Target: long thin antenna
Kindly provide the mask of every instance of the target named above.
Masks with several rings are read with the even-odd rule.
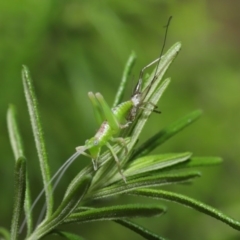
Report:
[[[166,25],[166,26],[163,27],[167,29],[165,31],[164,38],[162,48],[160,53],[159,58],[158,58],[148,65],[142,69],[141,73],[140,74],[140,79],[142,79],[143,73],[143,72],[145,69],[153,64],[158,61],[154,76],[152,80],[147,88],[148,89],[145,89],[143,96],[144,94],[144,98],[148,93],[156,79],[157,74],[158,70],[162,57],[163,53],[166,43],[167,36],[169,27],[172,17],[173,16],[170,16]]]
[[[76,152],[66,161],[65,162],[57,171],[50,180],[47,184],[47,186],[46,187],[50,185],[56,177],[58,177],[57,180],[54,185],[52,189],[52,193],[54,191],[63,174],[64,174],[67,169],[72,163],[82,152]],[[45,192],[45,188],[43,188],[41,192],[38,195],[31,206],[30,210],[30,214],[31,213],[40,199],[44,193]],[[27,217],[25,217],[22,224],[21,224],[20,228],[19,233],[21,233],[23,229],[24,228],[27,221]]]
[[[164,38],[163,45],[159,56],[159,60],[157,64],[156,70],[154,76],[158,73],[157,72],[161,59],[161,57],[162,57],[166,42],[167,36],[168,31],[169,27],[172,17],[173,16],[170,16],[166,25],[166,26],[163,27],[166,28]]]

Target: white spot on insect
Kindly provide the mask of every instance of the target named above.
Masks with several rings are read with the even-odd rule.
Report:
[[[134,106],[138,106],[140,104],[141,100],[141,94],[135,94],[131,99],[133,103]]]

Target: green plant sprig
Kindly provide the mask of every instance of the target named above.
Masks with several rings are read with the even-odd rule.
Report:
[[[195,157],[191,152],[173,153],[150,155],[151,151],[197,120],[202,114],[202,110],[196,110],[159,131],[140,146],[137,146],[138,139],[151,113],[150,109],[145,109],[141,112],[129,131],[125,133],[127,137],[125,139],[129,152],[127,156],[119,145],[113,146],[114,152],[120,156],[123,173],[127,179],[127,183],[124,183],[120,175],[109,151],[105,151],[100,157],[98,171],[94,171],[91,163],[80,171],[69,184],[60,205],[54,207],[52,186],[49,182],[50,178],[49,163],[37,105],[37,100],[28,69],[24,65],[23,70],[23,83],[33,131],[41,169],[47,207],[46,218],[34,229],[32,228],[33,222],[31,215],[31,193],[27,176],[26,159],[24,153],[23,142],[17,124],[14,107],[10,106],[8,111],[7,118],[10,140],[16,161],[15,174],[16,189],[12,225],[10,232],[0,227],[0,234],[6,239],[19,239],[20,214],[24,211],[27,218],[27,229],[26,236],[20,236],[27,240],[37,240],[47,235],[56,234],[69,240],[83,240],[82,236],[59,230],[63,225],[71,223],[83,223],[97,221],[113,221],[133,231],[146,239],[158,240],[163,238],[128,219],[143,217],[149,218],[162,216],[166,212],[166,208],[157,204],[149,205],[140,205],[135,203],[122,205],[111,204],[111,197],[118,196],[123,198],[128,194],[172,201],[204,213],[227,224],[236,230],[240,231],[240,222],[234,220],[212,207],[183,195],[161,190],[161,185],[180,184],[194,181],[194,179],[201,176],[200,172],[191,169],[200,166],[209,166],[221,163],[221,158],[215,157]],[[156,105],[169,84],[171,79],[162,80],[165,73],[181,49],[181,43],[176,43],[162,58],[157,71],[159,75],[153,86],[146,96],[146,100]],[[115,107],[121,101],[125,87],[136,58],[136,54],[132,53],[125,67],[123,76],[114,103]],[[100,197],[102,200],[109,199],[104,207],[97,206],[97,201]],[[149,84],[156,70],[146,79],[145,86]]]

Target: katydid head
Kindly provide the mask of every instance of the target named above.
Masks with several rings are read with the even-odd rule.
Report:
[[[85,146],[89,153],[91,158],[92,158],[92,159],[94,170],[97,170],[97,161],[99,157],[101,146],[99,146],[99,140],[98,140],[94,137],[91,138],[87,140],[86,139]]]
[[[94,137],[91,138],[85,141],[85,146],[87,150],[88,148],[88,150],[92,148],[97,147],[99,144],[99,140],[98,140]]]
[[[85,145],[83,146],[78,146],[76,149],[77,152],[81,152],[82,154],[91,158],[93,158],[92,159],[94,170],[97,170],[97,161],[99,157],[101,146],[99,144],[99,140],[98,140],[94,137],[91,138],[85,141]],[[89,154],[84,151],[88,150]]]

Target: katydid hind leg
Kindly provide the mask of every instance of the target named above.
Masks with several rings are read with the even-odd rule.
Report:
[[[108,142],[106,145],[109,149],[111,153],[112,154],[115,161],[117,165],[118,169],[118,171],[120,174],[125,183],[127,183],[126,179],[122,171],[119,160],[117,156],[114,151],[114,150],[110,144]]]
[[[146,97],[148,93],[152,87],[157,78],[156,75],[156,71],[155,73],[151,81],[141,94],[141,99],[143,102]],[[158,65],[162,57],[160,57],[158,58],[143,68],[144,70],[156,63],[157,63],[157,65],[156,69],[157,71]]]
[[[147,69],[159,61],[160,61],[161,57],[158,58],[151,62],[149,64],[142,68],[142,70],[140,72],[139,79],[134,89],[132,96],[134,96],[136,94],[141,94],[141,98],[143,101],[148,91],[148,88],[151,88],[151,86],[153,83],[153,81],[151,81],[151,82],[146,89],[142,92],[143,84],[143,76],[146,69]]]
[[[139,80],[137,85],[141,84],[143,84],[139,81],[143,79],[143,76],[146,69],[147,69],[156,63],[162,58],[160,57],[151,62],[149,64],[142,68],[142,70],[140,72]]]
[[[94,115],[98,123],[99,124],[100,124],[105,120],[105,116],[102,110],[101,106],[94,93],[89,91],[88,96],[92,104],[93,108]]]
[[[109,125],[114,131],[118,131],[119,129],[119,124],[117,119],[113,113],[111,109],[107,103],[104,98],[100,93],[96,93],[96,97],[101,105],[102,108],[105,115],[106,120],[107,120]]]
[[[128,150],[127,145],[124,138],[120,137],[116,137],[118,138],[112,138],[111,141],[119,144],[124,148],[126,156],[128,154]]]

